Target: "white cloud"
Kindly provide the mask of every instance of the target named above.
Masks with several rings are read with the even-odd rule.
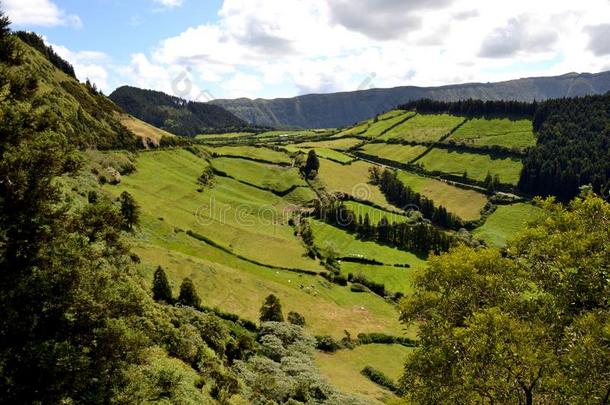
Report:
[[[167,8],[173,8],[182,6],[184,0],[153,0],[154,2],[159,4]]]
[[[369,0],[350,1],[340,0],[224,0],[217,21],[188,28],[176,36],[162,40],[151,53],[134,55],[129,66],[122,67],[119,72],[124,81],[177,94],[170,83],[184,71],[195,89],[187,97],[196,97],[200,88],[213,88],[218,97],[259,96],[291,96],[302,93],[357,90],[366,81],[366,86],[387,87],[405,85],[431,86],[474,81],[497,81],[527,76],[560,74],[572,71],[599,71],[610,64],[610,55],[605,54],[604,41],[592,43],[592,36],[600,31],[585,28],[606,25],[605,16],[610,15],[610,2],[603,0],[576,2],[565,0],[490,2],[486,0],[384,0],[380,3]]]
[[[50,44],[58,55],[72,64],[79,80],[84,81],[88,79],[95,84],[100,89],[105,92],[111,91],[108,80],[109,76],[106,66],[110,60],[109,56],[101,52],[91,51],[86,51],[74,52],[63,46],[59,45]]]
[[[77,28],[82,27],[82,20],[76,15],[67,14],[54,3],[50,0],[2,0],[2,6],[6,13],[14,24],[19,25],[50,26],[71,26]]]

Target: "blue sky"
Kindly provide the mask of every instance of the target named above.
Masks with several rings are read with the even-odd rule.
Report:
[[[363,88],[408,85],[432,86],[475,81],[497,81],[529,76],[555,75],[570,72],[596,72],[610,69],[610,23],[610,0],[552,0],[498,2],[485,0],[78,0],[3,0],[2,4],[17,29],[32,30],[44,36],[46,42],[73,64],[80,79],[89,78],[107,93],[124,84],[160,90],[190,99],[250,97],[291,97],[299,94],[355,90]]]

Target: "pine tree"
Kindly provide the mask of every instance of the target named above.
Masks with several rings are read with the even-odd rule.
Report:
[[[182,305],[188,306],[196,308],[200,307],[201,301],[199,297],[192,281],[190,278],[185,278],[182,283],[180,287],[180,291],[178,299],[178,303]]]
[[[152,290],[153,294],[153,299],[156,301],[160,301],[168,303],[173,303],[172,291],[164,269],[159,265],[154,274]]]
[[[284,318],[282,312],[281,304],[279,298],[272,294],[270,294],[265,300],[260,310],[260,322],[284,322]]]
[[[126,190],[120,195],[119,199],[121,206],[121,213],[124,219],[124,225],[126,230],[132,230],[133,226],[137,226],[139,224],[139,220],[140,210],[139,206],[133,197]]]
[[[308,152],[308,154],[304,170],[305,175],[309,178],[314,178],[318,171],[320,166],[319,160],[314,150],[313,149]]]

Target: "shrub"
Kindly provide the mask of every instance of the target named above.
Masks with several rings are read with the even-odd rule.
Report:
[[[370,366],[367,366],[360,372],[365,376],[375,383],[390,390],[391,391],[396,393],[400,392],[394,381],[388,377],[380,371]]]
[[[353,292],[366,292],[367,290],[367,289],[364,285],[357,283],[355,283],[351,285],[350,290]]]
[[[306,325],[305,317],[297,312],[292,311],[288,313],[288,322],[294,325],[300,326],[302,327]]]
[[[339,343],[332,338],[331,336],[328,335],[316,336],[316,348],[323,351],[328,352],[334,352],[341,348],[340,347]]]

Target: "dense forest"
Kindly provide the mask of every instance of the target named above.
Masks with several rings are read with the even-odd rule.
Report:
[[[216,133],[249,130],[249,124],[219,106],[206,103],[189,101],[157,91],[145,90],[128,86],[124,86],[115,90],[109,97],[119,106],[128,113],[150,124],[174,134],[190,137],[205,133]]]
[[[578,98],[550,100],[540,104],[534,117],[534,129],[538,137],[537,146],[529,153],[524,162],[524,166],[519,184],[519,188],[531,194],[540,195],[554,195],[564,200],[569,200],[577,194],[580,186],[591,184],[595,192],[608,196],[610,191],[610,94],[602,96],[590,96]]]
[[[454,102],[450,102],[427,99],[420,99],[403,104],[399,108],[407,110],[414,110],[423,113],[435,113],[442,112],[456,115],[475,116],[491,116],[495,115],[510,116],[520,116],[531,117],[537,110],[538,103],[534,102],[532,103],[516,101],[504,101],[500,100],[496,101],[485,101],[478,99],[467,99]]]

